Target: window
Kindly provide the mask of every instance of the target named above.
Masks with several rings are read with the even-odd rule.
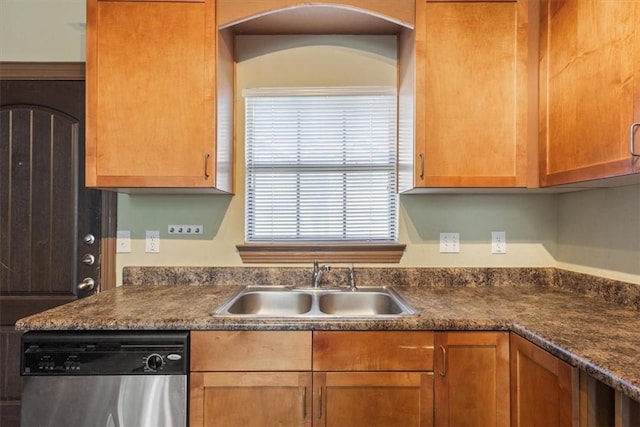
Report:
[[[246,103],[246,242],[347,242],[387,243],[397,241],[396,142],[396,112],[397,104],[395,88],[378,88],[343,87],[337,88],[283,88],[249,89],[244,91]]]

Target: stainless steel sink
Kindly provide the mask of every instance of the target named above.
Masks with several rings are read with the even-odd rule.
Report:
[[[403,307],[398,303],[396,299],[389,294],[375,291],[369,292],[363,292],[347,292],[324,294],[319,297],[319,309],[324,313],[333,315],[352,316],[398,315],[403,313]]]
[[[273,316],[285,316],[296,315],[308,312],[311,308],[312,302],[312,296],[308,294],[304,293],[281,291],[250,291],[238,296],[228,308],[227,311],[231,314],[260,315]]]
[[[214,316],[253,318],[269,317],[268,318],[380,318],[414,315],[416,311],[410,306],[390,287],[359,287],[357,291],[328,288],[291,288],[275,286],[247,286],[220,306],[213,312]]]

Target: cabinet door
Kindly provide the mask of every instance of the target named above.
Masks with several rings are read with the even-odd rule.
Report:
[[[416,49],[416,95],[414,181],[416,187],[519,187],[527,184],[527,104],[528,10],[526,1],[498,2],[433,2],[417,0],[415,39]]]
[[[437,426],[490,426],[494,427],[501,426],[507,427],[510,423],[509,398],[509,336],[507,332],[444,332],[435,334],[435,418]]]
[[[630,154],[630,128],[632,123],[640,120],[640,3],[634,0],[603,1],[599,0],[556,0],[541,2],[540,80],[541,134],[540,172],[542,185],[562,184],[640,172],[640,158]],[[640,151],[640,142],[636,142],[635,152]],[[636,135],[636,140],[640,139],[640,130]]]
[[[549,353],[517,335],[512,333],[510,338],[511,346],[511,417],[513,426],[521,427],[532,426],[568,426],[577,425],[578,419],[577,390],[577,370]]]
[[[89,187],[214,187],[214,163],[215,38],[215,0],[182,2],[134,1],[107,1],[89,0],[87,4],[87,94],[86,182]]]
[[[219,372],[215,373],[191,373],[190,378],[190,427],[231,426],[255,427],[276,426],[311,426],[311,373],[299,372],[254,372],[250,373]]]
[[[433,373],[429,372],[327,372],[325,373],[314,373],[314,399],[313,408],[314,426],[341,427],[368,427],[372,426],[385,427],[424,427],[433,425]]]

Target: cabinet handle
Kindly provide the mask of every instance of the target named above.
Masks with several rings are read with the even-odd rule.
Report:
[[[442,369],[440,373],[440,376],[445,377],[447,372],[446,350],[443,346],[440,346],[440,349],[442,353],[443,361],[442,365]]]
[[[420,162],[420,176],[419,174],[420,179],[424,179],[425,168],[424,161],[424,154],[422,153],[419,154]]]
[[[635,134],[636,128],[640,127],[640,122],[635,122],[637,123],[632,123],[630,129],[630,154],[633,156],[640,156],[640,152],[636,152],[635,149]]]
[[[322,418],[322,388],[319,388],[318,391],[318,405],[317,418],[320,419]]]
[[[204,160],[204,176],[205,180],[209,178],[208,165],[208,161],[210,157],[210,155],[209,153],[205,153]]]
[[[302,395],[302,417],[303,421],[306,420],[307,414],[307,407],[306,403],[307,389],[308,388],[304,387]]]

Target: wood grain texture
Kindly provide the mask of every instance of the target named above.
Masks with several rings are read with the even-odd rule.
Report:
[[[85,81],[85,63],[81,62],[19,62],[17,61],[5,62],[0,62],[0,80],[34,80],[43,81],[47,80],[62,81],[68,80]]]
[[[420,187],[523,187],[527,185],[528,118],[528,35],[528,0],[516,2],[486,2],[416,3],[416,60],[417,78],[416,89],[424,99],[416,104],[416,121],[415,184]]]
[[[433,332],[413,332],[401,331],[390,333],[382,331],[315,331],[313,338],[313,371],[429,371],[433,369]]]
[[[540,69],[540,177],[542,185],[554,185],[629,174],[640,172],[640,158],[630,155],[629,126],[640,117],[640,3],[630,0],[611,1],[583,0],[543,1],[541,6]]]
[[[317,425],[332,427],[367,427],[371,426],[402,427],[412,426],[421,427],[433,427],[433,372],[327,372],[314,374],[314,415],[317,420]]]
[[[248,427],[281,426],[311,426],[312,415],[311,406],[311,386],[312,376],[310,372],[257,372],[245,373],[218,372],[214,373],[191,373],[191,397],[190,426],[244,426]]]
[[[579,371],[579,397],[580,419],[580,427],[605,427],[614,425],[615,415],[615,394],[614,390],[606,385],[590,376],[585,371]]]
[[[191,336],[191,371],[311,371],[311,331],[192,331]]]
[[[401,244],[291,244],[251,244],[235,245],[244,263],[307,263],[319,259],[325,262],[353,263],[357,262],[380,263],[399,263],[407,245]]]
[[[509,334],[505,332],[435,332],[435,421],[437,426],[459,426],[463,425],[508,427],[510,423],[509,380]]]
[[[518,427],[531,426],[576,426],[579,422],[579,410],[577,406],[578,384],[577,369],[564,362],[516,334],[512,333],[510,338],[511,366],[511,424]]]
[[[101,2],[90,0],[87,5],[87,186],[99,187],[213,187],[216,174],[215,153],[215,38],[215,3],[211,0],[204,2]]]
[[[297,0],[245,0],[240,2],[236,0],[217,0],[217,25],[223,27],[255,17],[274,12],[278,10],[300,6],[308,6],[309,2]],[[414,22],[414,0],[342,0],[340,1],[314,1],[313,5],[326,5],[345,8],[351,8],[360,11],[377,15],[411,27]]]

